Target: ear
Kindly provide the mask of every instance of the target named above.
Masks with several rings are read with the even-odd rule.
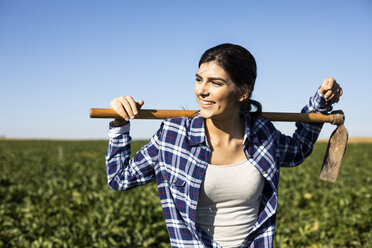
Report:
[[[240,99],[239,97],[239,102],[243,102],[245,100],[249,98],[251,92],[248,87],[245,87],[245,88],[241,90]]]

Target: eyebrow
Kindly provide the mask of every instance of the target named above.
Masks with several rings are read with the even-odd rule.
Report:
[[[216,77],[208,77],[208,79],[207,77],[208,81],[220,80],[226,83],[227,84],[229,84],[229,82],[222,78]],[[200,75],[196,73],[195,76],[201,78],[202,78]]]

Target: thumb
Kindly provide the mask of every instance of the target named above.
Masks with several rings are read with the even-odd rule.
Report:
[[[143,106],[144,102],[141,98],[137,103],[138,108],[141,108]]]

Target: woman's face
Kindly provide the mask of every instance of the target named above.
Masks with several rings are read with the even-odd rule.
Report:
[[[231,80],[223,68],[214,62],[212,61],[201,64],[196,75],[195,93],[200,107],[200,113],[203,118],[225,119],[234,117],[235,115],[238,116],[240,111],[239,106],[239,94],[236,85]]]

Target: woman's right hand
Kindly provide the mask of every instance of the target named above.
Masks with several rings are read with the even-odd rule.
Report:
[[[118,119],[114,119],[112,123],[113,126],[122,126],[128,123],[130,119],[134,119],[135,115],[137,115],[139,110],[145,102],[142,100],[137,101],[139,102],[135,102],[133,98],[130,96],[122,96],[112,100],[110,103],[111,108],[117,112],[122,118]]]

